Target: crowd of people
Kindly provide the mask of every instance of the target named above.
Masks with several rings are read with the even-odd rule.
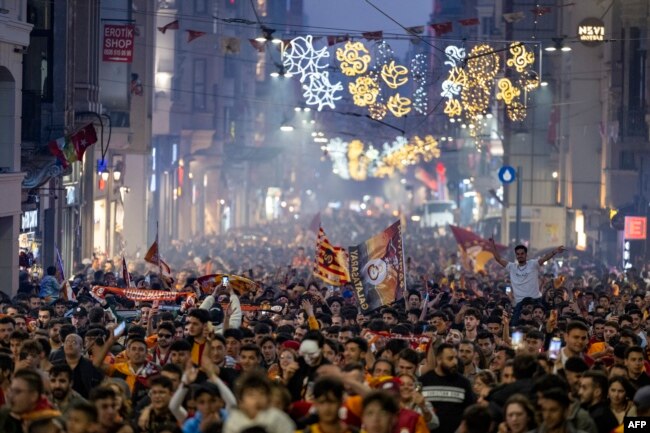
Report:
[[[531,258],[522,244],[501,255],[493,246],[495,258],[483,273],[464,270],[453,238],[409,225],[404,232],[407,290],[392,304],[366,314],[360,310],[351,286],[331,287],[313,277],[314,233],[290,223],[231,231],[226,235],[175,242],[161,254],[176,270],[173,281],[161,279],[155,269],[138,260],[128,261],[132,285],[145,289],[192,292],[197,295],[176,301],[137,302],[125,296],[97,294],[93,286],[125,287],[119,259],[97,259],[78,264],[69,282],[77,298],[72,301],[60,296],[55,266],[38,282],[25,273],[18,294],[0,299],[0,433],[177,433],[286,433],[297,431],[316,433],[427,433],[622,433],[625,416],[650,416],[649,342],[646,328],[650,305],[650,292],[644,269],[622,272],[595,266],[577,269],[558,268],[552,260],[564,252],[561,246],[544,256]],[[333,244],[357,244],[391,224],[390,218],[341,213],[322,216],[322,223]],[[196,279],[215,272],[243,276],[256,282],[256,290],[239,290],[227,282],[206,290]]]

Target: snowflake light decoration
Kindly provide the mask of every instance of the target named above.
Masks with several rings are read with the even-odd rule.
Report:
[[[324,72],[320,73],[313,73],[308,75],[306,84],[302,86],[304,91],[303,96],[305,97],[307,105],[318,105],[317,111],[321,111],[324,106],[328,106],[333,109],[335,108],[335,101],[339,100],[343,97],[340,95],[336,96],[336,92],[344,90],[342,84],[339,82],[332,84],[329,79],[329,72]]]
[[[283,53],[283,63],[287,72],[296,75],[300,76],[300,82],[304,82],[310,74],[320,73],[320,71],[328,67],[328,63],[321,60],[329,57],[329,53],[326,47],[316,50],[313,45],[313,38],[310,34],[304,37],[300,36],[295,38],[288,44],[288,48]]]
[[[464,48],[451,45],[445,48],[445,52],[447,59],[443,64],[453,67],[461,65],[466,57],[466,52],[465,48]]]
[[[348,41],[345,46],[336,50],[336,57],[341,62],[340,67],[344,75],[348,76],[363,75],[368,69],[368,65],[370,64],[371,58],[367,49],[362,42],[354,42]]]

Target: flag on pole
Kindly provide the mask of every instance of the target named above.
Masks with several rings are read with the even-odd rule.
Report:
[[[124,254],[122,257],[122,275],[125,282],[125,286],[128,287],[132,287],[131,279],[130,275],[128,271],[127,263]]]
[[[486,264],[493,258],[493,254],[489,250],[489,241],[468,230],[463,229],[459,227],[450,225],[451,230],[461,252],[463,265],[466,270],[477,272],[484,271]],[[508,249],[505,245],[496,244],[497,249],[502,250]]]
[[[56,259],[56,265],[57,271],[55,276],[59,284],[61,284],[59,293],[59,297],[68,301],[76,301],[76,296],[69,283],[65,278],[64,267],[61,255],[59,249],[55,245]]]
[[[163,261],[160,257],[158,243],[158,237],[156,237],[156,241],[151,245],[144,258],[146,262],[153,264],[159,267],[160,275],[171,276],[171,269],[167,263]]]
[[[350,282],[350,277],[348,269],[348,257],[344,248],[340,247],[334,247],[329,241],[325,233],[321,226],[318,231],[318,235],[315,260],[314,275],[331,285],[340,286]]]
[[[167,30],[178,30],[179,28],[179,22],[180,21],[176,20],[169,23],[164,26],[156,28],[162,33],[165,34]]]
[[[405,269],[401,222],[397,221],[382,232],[362,244],[348,248],[350,275],[356,297],[363,314],[394,302],[402,298],[406,289]]]
[[[64,168],[67,168],[71,163],[82,160],[86,149],[97,141],[96,131],[92,123],[87,124],[87,125],[75,132],[58,139],[50,141],[48,145],[50,151],[58,160]]]

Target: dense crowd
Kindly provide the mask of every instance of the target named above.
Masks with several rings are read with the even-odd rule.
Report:
[[[132,284],[139,288],[196,293],[195,297],[169,302],[138,302],[116,295],[98,296],[93,286],[125,287],[120,258],[95,257],[77,265],[69,281],[77,300],[63,300],[53,265],[40,280],[24,272],[17,296],[3,296],[0,304],[0,433],[87,433],[174,432],[193,433],[290,432],[449,433],[600,433],[623,432],[623,419],[629,416],[650,416],[649,342],[646,327],[650,304],[645,268],[620,272],[600,266],[558,267],[554,258],[564,252],[560,246],[542,257],[530,258],[525,246],[518,246],[492,261],[484,273],[465,270],[452,237],[408,225],[404,233],[407,290],[392,304],[363,315],[351,287],[329,287],[312,276],[315,234],[292,223],[277,224],[174,243],[161,254],[176,269],[173,280],[160,279],[156,269],[139,260],[128,261]],[[334,245],[358,244],[389,225],[392,219],[340,212],[322,215],[322,224]],[[226,283],[205,291],[196,280],[199,276],[216,273],[246,276],[257,283],[257,290],[241,292]]]

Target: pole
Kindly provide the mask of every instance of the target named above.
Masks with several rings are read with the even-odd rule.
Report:
[[[522,178],[522,170],[521,166],[518,166],[516,172],[517,187],[516,204],[516,218],[515,235],[515,239],[517,244],[521,242],[521,222],[522,188],[523,183]]]

